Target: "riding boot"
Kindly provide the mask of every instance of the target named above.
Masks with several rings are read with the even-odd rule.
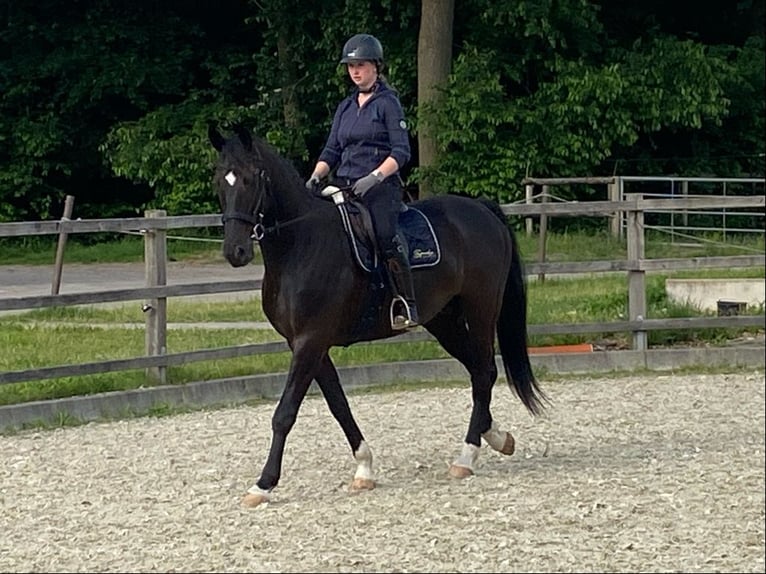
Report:
[[[417,326],[419,321],[409,260],[406,250],[398,235],[393,238],[390,248],[386,250],[386,264],[391,280],[394,295],[390,312],[392,330],[403,330]]]

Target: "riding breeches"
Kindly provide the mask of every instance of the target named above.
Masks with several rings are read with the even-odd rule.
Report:
[[[398,217],[402,204],[402,188],[395,183],[383,182],[370,189],[361,200],[369,210],[371,215],[378,245],[384,255],[389,254],[396,249],[393,240],[396,234]]]

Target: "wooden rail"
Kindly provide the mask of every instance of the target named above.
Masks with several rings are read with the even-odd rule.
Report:
[[[75,365],[56,366],[0,373],[0,384],[4,384],[141,368],[156,382],[164,382],[167,367],[190,362],[286,351],[287,347],[282,343],[238,346],[181,353],[169,353],[166,344],[167,321],[166,306],[169,297],[256,290],[261,288],[261,280],[251,280],[166,286],[165,264],[167,260],[165,233],[168,229],[221,226],[220,215],[209,215],[165,217],[162,212],[150,212],[142,218],[6,223],[0,225],[0,237],[68,233],[84,233],[108,231],[141,231],[145,237],[146,287],[72,294],[7,298],[0,298],[0,311],[89,304],[120,301],[144,300],[146,305],[146,356],[130,359],[104,361]],[[632,197],[622,201],[603,201],[500,206],[507,215],[594,215],[613,216],[616,211],[627,215],[627,259],[605,261],[529,263],[525,266],[528,275],[622,272],[628,274],[629,316],[627,321],[568,324],[529,325],[529,335],[550,335],[572,333],[632,332],[634,350],[647,350],[647,331],[663,330],[736,327],[766,328],[765,315],[752,316],[646,319],[645,275],[646,271],[766,266],[766,256],[758,255],[658,259],[644,259],[643,213],[652,209],[671,210],[744,207],[763,208],[766,204],[764,196],[728,196],[724,198],[711,197],[664,200],[648,200]],[[433,340],[427,332],[420,331],[404,334],[386,342]]]

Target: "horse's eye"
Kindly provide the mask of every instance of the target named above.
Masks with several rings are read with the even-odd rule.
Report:
[[[229,171],[225,176],[226,181],[228,182],[230,186],[234,186],[237,180],[237,178],[233,171]]]

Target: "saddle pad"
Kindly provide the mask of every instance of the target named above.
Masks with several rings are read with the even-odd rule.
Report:
[[[405,240],[408,247],[410,265],[412,269],[434,266],[440,262],[441,254],[438,240],[430,222],[423,212],[413,207],[408,207],[398,214],[398,229]],[[362,269],[368,272],[373,272],[377,267],[379,263],[377,255],[365,241],[361,241],[355,234],[349,220],[354,209],[343,203],[338,205],[344,227],[346,230],[355,259]]]

